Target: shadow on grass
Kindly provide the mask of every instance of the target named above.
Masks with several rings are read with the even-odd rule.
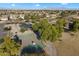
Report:
[[[4,42],[4,41],[1,37],[0,42],[0,44]]]
[[[39,45],[34,45],[36,46],[32,45],[28,45],[28,46],[23,48],[21,52],[21,56],[45,56],[46,54],[42,47]]]
[[[33,31],[36,35],[37,38],[40,39],[40,33],[37,31]]]

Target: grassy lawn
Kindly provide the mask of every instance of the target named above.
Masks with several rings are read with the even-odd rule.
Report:
[[[41,43],[42,42],[37,39],[35,34],[31,31],[27,31],[25,32],[20,35],[19,34],[19,38],[22,40],[22,44],[21,49],[25,48],[23,47],[29,47],[27,46],[32,45],[32,41],[34,41],[36,44],[41,46],[42,48],[43,46],[43,44]]]

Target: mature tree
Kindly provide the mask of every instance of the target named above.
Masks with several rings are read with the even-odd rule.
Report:
[[[38,31],[40,35],[40,39],[42,40],[46,40],[55,41],[53,40],[57,39],[58,35],[58,31],[55,26],[52,25],[48,23],[47,19],[43,19],[45,20],[42,20],[38,23],[33,25],[33,30],[34,30]]]
[[[58,32],[55,26],[51,25],[49,25],[46,29],[42,31],[41,35],[41,39],[45,40],[49,40],[52,41],[56,40],[58,36]]]
[[[35,23],[32,27],[34,31],[38,31],[39,25],[38,23]]]
[[[74,19],[73,24],[73,29],[71,30],[77,31],[79,28],[79,20],[78,19]]]
[[[0,44],[0,55],[6,55],[11,56],[15,56],[19,54],[20,45],[17,43],[13,41],[15,40],[10,40],[12,39],[8,36],[4,37],[3,41],[4,39],[3,43]]]
[[[64,27],[66,23],[65,19],[60,19],[57,21],[57,25],[56,26],[59,33],[62,33],[64,31]]]

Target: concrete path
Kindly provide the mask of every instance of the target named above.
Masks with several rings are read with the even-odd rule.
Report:
[[[56,56],[57,54],[56,49],[52,42],[48,41],[45,43],[46,47],[44,49],[46,53],[50,56]]]

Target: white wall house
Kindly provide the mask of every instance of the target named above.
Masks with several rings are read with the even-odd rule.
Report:
[[[10,14],[9,18],[10,16],[10,19],[17,19],[18,15],[14,14]]]
[[[51,16],[50,14],[51,18],[56,18],[57,16],[57,14],[51,14]]]
[[[24,19],[25,14],[24,16],[24,14],[20,14],[19,17],[23,19]]]

